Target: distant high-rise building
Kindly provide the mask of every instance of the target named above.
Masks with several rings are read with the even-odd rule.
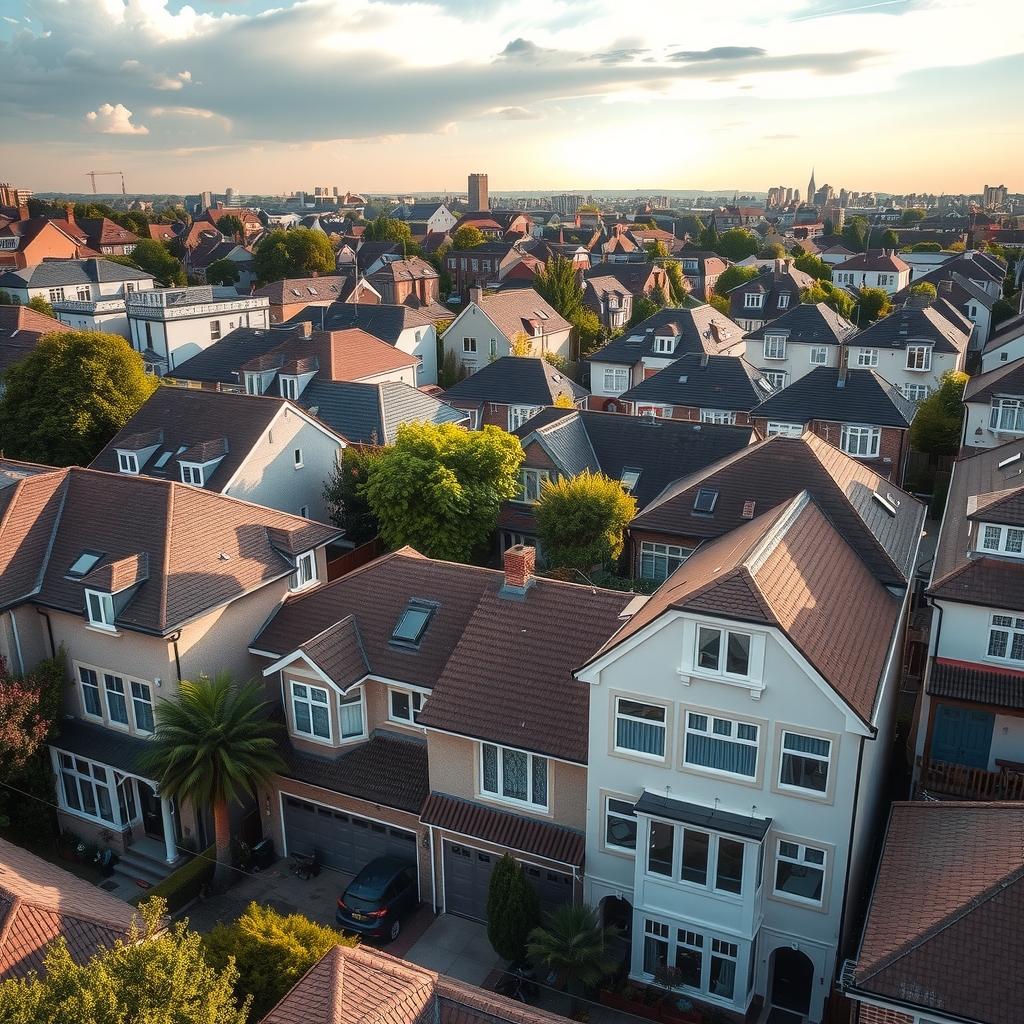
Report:
[[[800,203],[801,199],[801,194],[799,189],[794,189],[792,198],[794,202]]]
[[[229,208],[241,208],[241,198],[234,188],[226,188],[225,199],[225,206]]]
[[[210,190],[204,191],[200,194],[200,206],[202,210],[211,209],[214,205],[213,194]]]
[[[794,199],[794,190],[791,188],[786,188],[786,204],[791,203]],[[797,194],[796,198],[799,199],[799,195]]]
[[[489,210],[488,174],[475,173],[468,176],[468,200],[469,212],[483,212]]]
[[[983,207],[987,209],[996,209],[1005,206],[1007,201],[1007,189],[1006,185],[994,186],[985,185],[983,195]]]
[[[807,200],[809,203],[813,202],[816,192],[814,169],[812,168],[811,174],[807,191]]]
[[[16,209],[27,205],[29,200],[34,194],[31,190],[16,188],[9,183],[0,183],[0,206],[10,207]]]
[[[556,212],[563,216],[572,216],[582,204],[584,206],[584,198],[582,195],[570,194],[560,194],[552,197],[552,209]]]

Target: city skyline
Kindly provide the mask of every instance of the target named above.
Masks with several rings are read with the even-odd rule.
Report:
[[[0,177],[40,191],[89,192],[89,170],[123,170],[130,193],[179,193],[231,186],[244,194],[277,194],[325,181],[353,191],[463,192],[468,171],[487,171],[492,194],[545,190],[633,191],[762,192],[779,182],[802,188],[813,165],[819,182],[865,191],[975,194],[996,180],[1017,191],[1024,136],[1014,114],[1024,96],[1024,24],[1013,0],[783,0],[768,11],[746,2],[700,17],[662,0],[637,0],[624,21],[621,6],[606,0],[519,5],[466,2],[404,3],[387,0],[306,0],[272,10],[264,0],[200,0],[189,7],[174,0],[7,0],[0,28],[0,133],[5,139]],[[984,58],[962,44],[982,23],[1000,30],[986,35]]]

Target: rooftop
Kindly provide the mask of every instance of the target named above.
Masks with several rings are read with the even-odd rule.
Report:
[[[444,392],[444,401],[462,405],[489,402],[533,406],[553,406],[557,399],[564,396],[574,403],[590,393],[543,358],[506,356],[484,365],[476,372]]]

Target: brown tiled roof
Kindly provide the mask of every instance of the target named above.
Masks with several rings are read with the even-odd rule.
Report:
[[[439,277],[437,271],[428,263],[418,257],[410,257],[400,260],[389,261],[372,274],[368,275],[368,279],[373,283],[378,280],[409,281]]]
[[[986,670],[972,664],[935,658],[926,688],[930,694],[994,706],[1018,709],[1024,709],[1024,672]]]
[[[163,428],[156,428],[127,435],[124,430],[118,435],[118,446],[121,450],[130,451],[140,451],[148,447],[158,445],[164,440]]]
[[[350,615],[300,646],[300,651],[342,689],[346,690],[369,673],[369,666],[359,633],[358,625],[354,617]]]
[[[41,337],[52,332],[70,330],[66,325],[27,306],[1,305],[0,310],[0,374],[10,365],[23,358],[33,350]]]
[[[989,1024],[1018,1024],[1024,999],[1024,928],[1024,805],[993,803],[894,803],[854,976],[855,990],[934,1011]]]
[[[633,595],[536,578],[523,600],[506,600],[499,595],[504,573],[470,566],[425,559],[409,548],[379,559],[311,594],[287,601],[252,644],[252,651],[282,658],[350,615],[356,619],[370,674],[433,688],[432,694],[420,718],[420,724],[586,764],[588,721],[588,686],[573,679],[571,671],[599,648],[621,625],[619,616]],[[391,644],[391,635],[410,598],[437,606],[417,649]],[[557,718],[549,712],[554,705],[564,709]]]
[[[668,486],[660,496],[639,512],[630,525],[632,529],[699,538],[715,538],[744,523],[743,506],[753,500],[760,509],[773,508],[806,488],[842,536],[852,546],[885,586],[906,586],[924,519],[924,507],[907,493],[884,480],[874,472],[814,435],[806,434],[801,438],[774,437],[750,446]],[[700,488],[718,491],[718,500],[711,516],[694,515],[693,504]],[[899,503],[894,517],[872,495],[892,496]]]
[[[1017,487],[975,496],[968,496],[968,517],[976,522],[985,521],[1008,525],[1024,525],[1024,484]]]
[[[582,866],[586,841],[583,833],[560,826],[448,796],[434,792],[430,794],[420,816],[423,822],[457,834],[468,836],[563,863]]]
[[[996,494],[1003,491],[1010,502],[1006,512],[1012,517],[1017,504],[1015,497],[1024,483],[1024,446],[1019,439],[998,447],[981,451],[959,460],[954,464],[941,531],[935,557],[929,593],[935,597],[987,606],[1024,611],[1024,565],[1012,559],[980,555],[971,549],[977,547],[976,537],[972,543],[971,521],[978,507],[977,498],[984,497],[982,505],[991,507],[997,504]],[[992,520],[999,522],[1010,521],[992,509]],[[1000,462],[1008,462],[1000,469]]]
[[[173,460],[179,463],[183,462],[204,464],[223,457],[229,453],[229,443],[226,437],[202,440],[194,444]]]
[[[82,579],[83,586],[105,591],[112,594],[117,594],[148,579],[149,575],[149,560],[147,552],[142,552],[117,561],[105,564],[94,570]]]
[[[116,564],[110,582],[119,582],[139,571],[141,554],[148,553],[148,577],[117,615],[117,625],[164,634],[208,610],[227,603],[293,571],[293,565],[269,539],[271,529],[296,539],[306,551],[338,537],[338,529],[178,483],[74,468],[40,474],[0,491],[0,601],[7,606],[32,595],[39,604],[82,615],[85,603],[83,581],[66,575],[86,547],[104,553],[95,570]],[[33,584],[42,566],[42,584]],[[8,529],[13,546],[6,544]]]
[[[0,838],[0,978],[25,977],[31,971],[42,971],[46,945],[59,936],[64,937],[73,961],[84,964],[100,945],[110,947],[116,939],[125,937],[137,916],[134,908],[86,881]]]
[[[286,279],[270,283],[256,290],[253,294],[259,297],[267,297],[271,305],[279,305],[328,303],[344,297],[346,286],[351,283],[348,276],[338,275],[330,275],[316,278]]]
[[[282,729],[279,741],[279,752],[287,766],[280,775],[333,791],[416,814],[423,805],[429,791],[427,748],[425,742],[376,731],[369,740],[334,758],[308,754],[293,748]]]
[[[842,536],[805,490],[795,498],[697,549],[651,598],[604,650],[610,649],[670,609],[704,612],[779,627],[844,701],[867,723],[873,722],[875,701],[894,632],[899,625],[899,601],[875,578],[858,553]]]
[[[532,288],[513,288],[489,295],[482,296],[478,305],[510,342],[533,321],[543,323],[545,334],[569,330],[571,325]],[[540,316],[543,312],[547,317]]]
[[[78,219],[76,222],[80,229],[85,232],[89,244],[94,248],[104,245],[114,245],[135,244],[139,242],[139,237],[131,231],[122,227],[106,217]]]

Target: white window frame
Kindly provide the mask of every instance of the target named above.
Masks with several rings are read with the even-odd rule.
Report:
[[[643,867],[646,877],[672,882],[686,889],[709,893],[731,900],[742,901],[744,893],[744,879],[743,874],[747,858],[747,844],[740,837],[688,824],[652,818],[646,831],[647,845]],[[672,858],[669,874],[650,869],[651,840],[651,830],[656,825],[672,830]],[[719,885],[721,846],[723,841],[735,843],[741,850],[739,891]],[[706,856],[703,881],[683,877],[684,854],[687,835],[703,837],[706,842]]]
[[[123,474],[134,475],[138,475],[139,471],[138,457],[135,452],[117,451],[119,472]]]
[[[152,734],[155,729],[155,724],[152,693],[152,688],[148,682],[137,680],[130,680],[130,687],[133,719],[136,732],[146,735]]]
[[[806,906],[820,907],[824,905],[828,872],[828,851],[822,847],[812,846],[791,839],[777,838],[772,879],[772,895],[777,898]],[[817,899],[786,891],[778,888],[778,875],[780,864],[789,864],[808,872],[821,873],[821,897]],[[808,853],[821,855],[821,861],[806,859]],[[783,846],[796,848],[796,853],[783,852]]]
[[[467,337],[463,336],[463,352],[475,354],[477,351],[477,339],[474,337]]]
[[[529,504],[536,503],[539,499],[544,483],[551,481],[551,474],[549,470],[523,466],[521,470],[520,482],[522,488],[520,494],[512,500],[518,503]]]
[[[194,486],[203,487],[205,478],[204,468],[201,464],[186,463],[182,462],[180,465],[181,475],[181,482]]]
[[[754,636],[750,633],[712,624],[697,622],[694,636],[695,640],[693,662],[694,672],[700,675],[708,675],[739,680],[748,680],[752,678],[751,665],[754,653]],[[747,671],[740,673],[729,671],[727,667],[729,638],[734,635],[747,638]],[[702,631],[719,633],[718,657],[716,666],[702,665],[701,636]]]
[[[856,365],[859,367],[874,368],[878,366],[879,349],[866,349],[860,348],[857,353],[857,361]]]
[[[296,555],[295,569],[290,578],[289,589],[294,592],[306,589],[316,584],[318,580],[316,554],[314,549]]]
[[[734,425],[736,421],[736,411],[710,409],[700,409],[701,423],[717,424]]]
[[[920,384],[904,383],[902,387],[903,396],[909,401],[917,402],[928,398],[930,390],[929,384]]]
[[[1024,558],[1024,528],[1007,526],[990,523],[981,523],[978,529],[978,549],[980,553],[1000,554],[1016,558]]]
[[[112,594],[90,589],[85,589],[87,617],[91,627],[109,632],[115,632],[115,612]]]
[[[759,309],[763,308],[763,303],[764,297],[762,293],[748,292],[744,294],[744,309]]]
[[[841,431],[841,441],[840,446],[842,451],[854,458],[877,458],[879,454],[881,431],[879,427],[867,425],[843,424]],[[860,447],[865,447],[867,451],[860,451]],[[866,440],[866,444],[860,443]]]
[[[692,553],[693,549],[679,545],[670,545],[653,542],[641,541],[641,557],[640,572],[641,578],[663,581],[669,577]],[[649,563],[653,571],[653,575],[645,575],[645,565]],[[664,563],[665,573],[660,575],[660,567]]]
[[[617,396],[622,394],[630,387],[630,371],[628,367],[605,367],[603,373],[603,394]]]
[[[1010,433],[1019,434],[1024,433],[1024,400],[1015,398],[993,398],[991,404],[989,428],[998,433]]]
[[[540,412],[541,407],[517,405],[508,405],[508,431],[511,432],[519,428],[528,420]]]
[[[63,287],[49,288],[49,302],[52,303],[65,301],[65,292]]]
[[[831,770],[835,744],[833,740],[826,737],[802,733],[792,729],[782,729],[779,741],[779,757],[777,783],[778,789],[824,798],[828,797],[831,778]],[[824,785],[822,789],[785,781],[787,758],[811,762],[815,762],[820,766],[824,766]],[[792,738],[790,742],[808,740],[828,745],[828,751],[824,755],[813,752],[802,751],[787,745],[787,738]]]
[[[761,373],[763,377],[774,390],[780,390],[786,386],[786,381],[787,371],[778,371],[766,370]]]
[[[827,365],[828,359],[828,346],[811,346],[809,356],[809,361],[811,365]]]
[[[907,346],[906,352],[907,356],[906,363],[906,370],[913,372],[926,372],[931,370],[931,362],[932,346],[927,344],[914,344]]]
[[[794,438],[802,437],[805,427],[801,424],[786,423],[774,421],[768,421],[766,428],[766,437],[779,436]]]
[[[613,748],[616,753],[664,764],[668,754],[668,729],[669,707],[662,703],[642,700],[628,695],[616,695],[614,699],[613,712]],[[656,730],[660,728],[661,740],[661,753],[647,752],[635,747],[619,744],[619,722],[634,723]],[[623,702],[661,711],[662,715],[661,722],[631,714],[621,709]]]
[[[656,337],[654,350],[656,354],[670,354],[674,353],[678,339],[672,336],[666,337]]]
[[[221,320],[210,320],[210,341],[218,341],[221,337]]]
[[[81,702],[83,715],[88,719],[103,721],[104,717],[104,707],[99,682],[99,674],[96,669],[86,666],[78,665],[79,684],[82,695]],[[86,696],[87,692],[93,695],[98,711],[90,710],[88,701]]]
[[[366,738],[366,709],[364,697],[364,690],[361,685],[350,689],[339,696],[338,704],[340,737],[338,743],[349,743]],[[345,732],[343,717],[343,708],[356,706],[358,704],[359,714],[359,732]]]
[[[751,781],[757,779],[761,764],[761,745],[762,729],[760,725],[743,719],[731,718],[701,710],[686,708],[683,712],[683,723],[684,729],[681,764],[685,768],[729,778]],[[754,749],[754,762],[752,774],[731,771],[704,764],[688,758],[689,747],[688,740],[691,735],[707,738],[738,747]],[[742,737],[738,734],[741,728],[755,730],[755,738]],[[702,728],[694,719],[703,719],[706,727]],[[729,732],[720,731],[729,725]]]
[[[425,691],[408,688],[388,687],[388,720],[406,725],[413,725],[417,724],[419,716],[426,704],[428,695]],[[394,703],[395,696],[406,697],[409,713],[405,718],[395,712]]]
[[[70,754],[58,750],[57,754],[59,778],[58,785],[60,802],[65,810],[88,820],[120,827],[116,788],[117,784],[117,775],[111,767]],[[97,809],[94,814],[85,808],[89,801],[83,798],[84,782],[88,782],[92,805]],[[78,808],[68,799],[69,777],[73,780],[75,787],[75,799],[79,804]],[[100,789],[106,793],[106,805],[110,813],[109,818],[102,813],[103,802],[99,794]],[[114,773],[114,787],[112,788],[108,777]],[[102,779],[96,776],[97,769],[104,774]]]
[[[990,617],[987,646],[984,659],[1009,664],[1021,665],[1024,661],[1024,617],[1002,613],[993,613]],[[1002,636],[1001,641],[996,638]]]
[[[289,376],[280,376],[279,379],[281,392],[281,396],[286,399],[294,401],[297,400],[299,392],[297,377]]]
[[[261,378],[260,374],[249,373],[245,373],[245,389],[247,394],[254,395],[262,395]]]
[[[786,338],[784,335],[766,334],[764,340],[763,353],[765,359],[785,360],[786,356]]]
[[[113,728],[127,731],[131,730],[131,719],[129,713],[124,677],[112,672],[103,672],[103,693],[107,716],[107,723]],[[116,706],[123,710],[124,720],[115,717],[112,709]]]
[[[303,468],[304,463],[302,449],[296,447],[293,451],[294,467],[297,470]]]
[[[481,796],[519,806],[526,806],[540,810],[547,810],[550,804],[550,764],[548,758],[529,752],[493,743],[480,742],[479,747],[479,776]],[[526,760],[527,770],[527,796],[525,800],[519,797],[506,795],[504,791],[504,762],[507,753],[524,756]],[[485,748],[496,750],[496,790],[485,789]],[[545,786],[545,802],[539,803],[534,801],[534,785],[537,762],[544,762]]]
[[[777,308],[781,310],[788,309],[789,305],[790,297],[789,293],[783,292],[778,295],[777,302]]]
[[[639,820],[632,809],[634,800],[612,795],[606,795],[604,801],[603,832],[603,845],[610,850],[634,857],[636,853]],[[612,822],[621,822],[632,824],[633,832],[633,844],[616,842],[611,834]],[[613,803],[620,806],[612,808]]]
[[[77,287],[77,301],[91,301],[91,287],[88,285],[83,285]]]
[[[333,743],[333,724],[331,720],[331,710],[330,691],[328,687],[315,685],[307,681],[289,679],[289,697],[291,702],[292,722],[293,730],[296,735],[309,740],[329,744]],[[313,710],[319,710],[326,718],[326,733],[316,731],[316,724]],[[300,723],[299,712],[300,707],[304,708],[309,725],[308,729],[304,729]]]

